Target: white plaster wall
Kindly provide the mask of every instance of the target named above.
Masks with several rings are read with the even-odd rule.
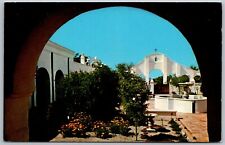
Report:
[[[50,102],[51,104],[53,100],[52,93],[52,81],[51,77],[52,79],[51,70],[51,52],[44,49],[43,50],[39,58],[38,62],[37,66],[38,64],[38,68],[45,68],[47,71],[49,76],[50,86]],[[34,106],[36,106],[36,90],[34,93]]]
[[[187,75],[189,76],[191,81],[193,81],[193,77],[197,74],[201,74],[200,73],[189,68],[183,66],[171,60],[163,54],[159,53],[155,54],[153,54],[145,57],[143,61],[133,67],[136,74],[143,74],[145,75],[145,79],[148,83],[149,74],[152,70],[157,69],[161,70],[164,76],[163,82],[166,83],[166,78],[168,74],[172,73],[178,75],[176,76]],[[157,59],[159,60],[155,61],[155,57],[159,58]]]
[[[68,62],[68,57],[57,54],[53,54],[53,63],[54,61],[53,65],[54,75],[54,80],[55,78],[56,73],[59,69],[60,70],[62,71],[64,75],[68,74],[68,64],[67,60]]]
[[[208,112],[207,111],[207,100],[205,97],[205,100],[200,100],[196,101],[196,107],[195,105],[196,113]]]
[[[155,98],[155,109],[160,110],[168,110],[169,106],[168,108],[168,98]]]
[[[38,68],[45,68],[48,72],[50,80],[50,102],[53,102],[52,88],[52,84],[54,89],[53,91],[55,95],[55,76],[57,71],[60,70],[66,75],[68,74],[68,57],[69,59],[69,70],[70,72],[77,71],[85,71],[89,72],[94,70],[95,69],[90,66],[87,66],[73,61],[73,59],[75,52],[66,48],[63,47],[53,42],[49,41],[48,41],[43,50],[40,56],[37,64],[38,66]],[[51,53],[53,53],[53,79],[52,81],[51,62]],[[36,92],[34,92],[34,104],[36,104]],[[56,97],[54,97],[55,99],[56,101]]]
[[[142,62],[136,65],[133,69],[136,74],[143,74],[143,71],[141,70],[144,70],[144,62],[142,60]]]
[[[174,110],[179,111],[177,112],[188,113],[192,113],[192,101],[188,101],[180,99],[174,99]]]
[[[170,99],[169,97],[168,102],[168,110],[174,110],[174,101],[175,103],[174,99]]]
[[[156,110],[167,111],[175,111],[185,113],[192,113],[193,102],[195,102],[195,112],[198,113],[207,112],[207,99],[205,97],[201,99],[188,99],[170,98],[156,96],[154,105]]]
[[[44,68],[48,71],[49,75],[51,71],[51,64],[50,66],[51,58],[50,60],[51,56],[51,52],[44,50],[43,50],[40,56],[37,64],[39,69],[40,68],[42,67]]]
[[[44,50],[46,50],[54,53],[55,54],[59,54],[63,56],[73,58],[75,53],[75,52],[71,50],[61,46],[53,42],[49,41],[48,41],[44,48]]]

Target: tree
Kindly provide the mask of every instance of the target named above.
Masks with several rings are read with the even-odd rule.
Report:
[[[177,78],[179,78],[179,83],[182,83],[189,82],[189,77],[187,75],[183,75]]]
[[[73,60],[76,62],[80,63],[80,54],[79,53],[75,53]]]
[[[153,79],[156,84],[161,85],[163,84],[163,76],[160,76],[158,77],[154,79]]]
[[[146,109],[147,106],[145,105],[144,104],[148,98],[148,95],[149,91],[146,84],[145,80],[144,80],[140,77],[136,75],[131,73],[131,71],[132,65],[124,64],[120,64],[115,68],[117,68],[117,72],[119,77],[119,95],[122,101],[122,105],[124,109],[124,113],[126,114],[130,121],[134,121],[134,119],[144,120],[144,113]]]
[[[174,75],[171,79],[170,83],[174,86],[178,87],[179,82],[179,78]]]
[[[194,77],[194,79],[196,83],[200,83],[201,81],[201,76],[197,75]]]
[[[66,77],[64,82],[65,94],[67,102],[68,110],[69,114],[73,114],[75,112],[79,112],[81,111],[90,113],[94,119],[109,119],[113,117],[116,113],[116,111],[115,107],[117,107],[119,102],[118,95],[118,89],[117,91],[118,83],[118,77],[114,70],[113,72],[108,66],[103,65],[99,65],[98,67],[97,65],[94,71],[89,73],[85,72],[77,72],[71,73]]]
[[[92,109],[92,114],[96,117],[102,119],[112,119],[112,118],[117,112],[115,108],[119,106],[119,103],[120,101],[118,97],[118,88],[117,90],[118,84],[118,77],[116,72],[111,70],[108,66],[102,64],[102,65],[96,67],[95,71],[93,73],[93,77],[95,80],[95,87],[93,87],[92,94],[95,100],[93,101],[95,102],[94,105],[95,105]]]
[[[187,75],[183,75],[179,77],[178,77],[174,75],[175,76],[171,76],[173,77],[169,79],[171,79],[170,83],[174,86],[178,87],[179,83],[182,83],[189,82],[189,77]]]
[[[190,68],[196,71],[200,70],[199,69],[197,66],[191,65]]]

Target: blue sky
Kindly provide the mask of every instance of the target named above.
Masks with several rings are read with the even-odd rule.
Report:
[[[143,60],[144,57],[150,54],[154,53],[154,49],[158,49],[158,52],[164,53],[171,59],[185,66],[193,65],[198,66],[193,52],[191,46],[183,35],[176,27],[166,20],[150,12],[140,9],[129,7],[110,7],[90,11],[82,14],[72,19],[59,28],[50,39],[52,41],[57,43],[78,53],[83,53],[88,56],[94,57],[96,56],[104,63],[114,69],[116,64],[123,63],[131,63],[136,64]],[[150,74],[152,78],[162,74],[157,70]]]

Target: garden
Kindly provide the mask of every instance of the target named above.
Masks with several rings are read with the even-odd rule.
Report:
[[[182,136],[167,134],[164,134],[172,131],[172,127],[166,128],[161,125],[156,124],[151,126],[155,131],[154,133],[154,138],[146,129],[147,125],[147,118],[145,112],[147,105],[144,103],[148,100],[149,91],[144,79],[132,73],[131,72],[132,65],[122,64],[117,65],[115,70],[111,70],[107,65],[100,64],[95,66],[95,70],[91,72],[74,72],[65,77],[57,88],[63,90],[63,96],[55,102],[50,105],[47,114],[47,118],[50,129],[57,136],[50,141],[70,141],[81,142],[112,141],[122,142],[126,141],[130,142],[137,141],[157,141],[157,138],[163,140],[163,138],[171,138],[177,140]],[[155,134],[156,133],[162,132],[159,134]]]

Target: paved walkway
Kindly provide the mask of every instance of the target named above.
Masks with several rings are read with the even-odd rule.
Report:
[[[186,134],[187,134],[188,139],[192,142],[209,142],[208,136],[207,125],[207,114],[205,113],[198,113],[194,114],[190,113],[177,113],[177,118],[183,118],[181,119],[180,119],[180,123],[184,126]]]
[[[183,119],[179,119],[181,124],[183,127],[188,138],[191,142],[209,142],[208,136],[207,123],[207,113],[178,113],[177,111],[176,118],[181,118]],[[147,103],[149,104],[148,108],[149,112],[151,110],[157,110],[155,109],[154,108],[154,99],[150,99]],[[162,116],[158,116],[158,118],[162,118]]]

